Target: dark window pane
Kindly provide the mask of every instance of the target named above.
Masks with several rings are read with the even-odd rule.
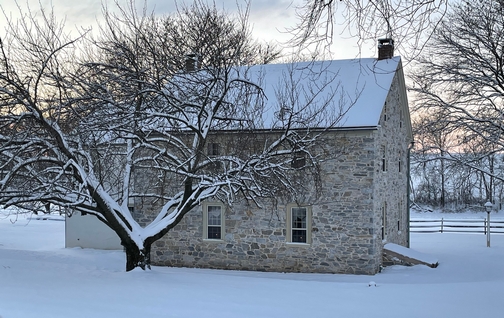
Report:
[[[301,168],[305,167],[306,163],[306,161],[304,153],[298,153],[293,156],[293,158],[291,162],[291,166],[294,168]]]
[[[209,226],[208,229],[208,239],[221,239],[221,227]]]
[[[216,156],[220,155],[219,143],[210,143],[206,146],[208,146],[207,153],[210,156]]]
[[[306,230],[293,230],[292,233],[292,242],[306,243]]]
[[[295,229],[306,229],[307,209],[302,207],[295,207],[297,208],[292,208],[292,228]]]

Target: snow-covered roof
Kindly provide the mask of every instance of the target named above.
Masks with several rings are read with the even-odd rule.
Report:
[[[289,111],[299,111],[304,107],[303,112],[313,113],[323,105],[327,105],[326,110],[320,114],[325,118],[318,118],[320,123],[331,121],[338,114],[344,114],[335,126],[340,127],[374,127],[378,125],[381,113],[394,76],[400,64],[400,56],[389,59],[379,60],[371,58],[278,64],[259,65],[248,68],[245,77],[261,86],[267,99],[262,118],[262,128],[282,128],[281,120],[286,115],[282,109]]]

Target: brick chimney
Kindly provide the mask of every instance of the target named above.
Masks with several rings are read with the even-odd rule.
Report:
[[[378,60],[388,59],[393,57],[394,55],[394,40],[390,38],[386,38],[382,39],[378,39]]]
[[[190,54],[186,54],[185,59],[185,66],[184,71],[187,73],[193,72],[197,70],[198,68],[198,60],[197,55],[193,53],[188,53]]]

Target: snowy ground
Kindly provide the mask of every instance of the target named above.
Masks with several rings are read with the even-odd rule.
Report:
[[[64,249],[64,222],[52,220],[28,220],[22,216],[12,225],[13,216],[0,217],[0,318],[117,317],[255,317],[376,317],[504,317],[504,235],[493,235],[491,248],[486,248],[486,236],[474,234],[412,234],[412,246],[415,250],[435,256],[440,262],[439,268],[432,269],[425,266],[403,267],[388,267],[380,274],[371,276],[263,273],[154,267],[152,271],[124,272],[124,256],[122,252],[75,249]],[[377,287],[368,287],[371,281],[376,282]]]
[[[443,212],[438,209],[433,209],[429,211],[427,209],[420,211],[412,209],[411,214],[411,220],[422,219],[439,219],[443,218],[445,219],[462,220],[467,219],[478,220],[482,220],[487,218],[487,213],[483,211],[476,211],[468,209],[467,211],[463,212]],[[504,210],[500,211],[495,211],[495,210],[490,213],[491,220],[504,220]]]

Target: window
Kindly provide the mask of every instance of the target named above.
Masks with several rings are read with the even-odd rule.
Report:
[[[305,167],[306,163],[305,153],[301,152],[295,152],[293,155],[293,157],[291,163],[292,168],[297,168],[297,169]]]
[[[221,155],[220,146],[220,144],[216,143],[208,143],[207,148],[207,153],[208,157],[213,158],[211,157],[216,157],[220,155]],[[222,166],[222,162],[218,161],[214,161],[211,166],[211,169],[215,171],[216,170],[221,170]]]
[[[287,206],[287,242],[292,243],[296,243],[307,244],[311,243],[311,207],[307,206],[299,206],[295,204],[291,204]]]
[[[220,155],[220,145],[217,143],[209,143],[207,146],[207,155],[210,156],[216,156]]]
[[[402,206],[401,202],[398,202],[398,208],[399,218],[397,222],[397,231],[400,232],[401,230],[400,225],[401,227],[402,213]]]
[[[387,171],[386,160],[386,147],[384,146],[381,147],[382,157],[382,171],[385,172]]]
[[[387,103],[385,102],[383,109],[383,116],[384,122],[387,121]]]
[[[386,219],[387,207],[387,203],[385,202],[382,207],[382,223],[381,232],[382,240],[386,240],[387,235],[386,230]]]
[[[402,153],[403,152],[399,151],[398,162],[398,171],[401,172],[402,172]]]
[[[222,240],[224,235],[224,206],[219,203],[205,203],[203,206],[203,220],[204,226],[203,233],[204,239],[215,240]]]

